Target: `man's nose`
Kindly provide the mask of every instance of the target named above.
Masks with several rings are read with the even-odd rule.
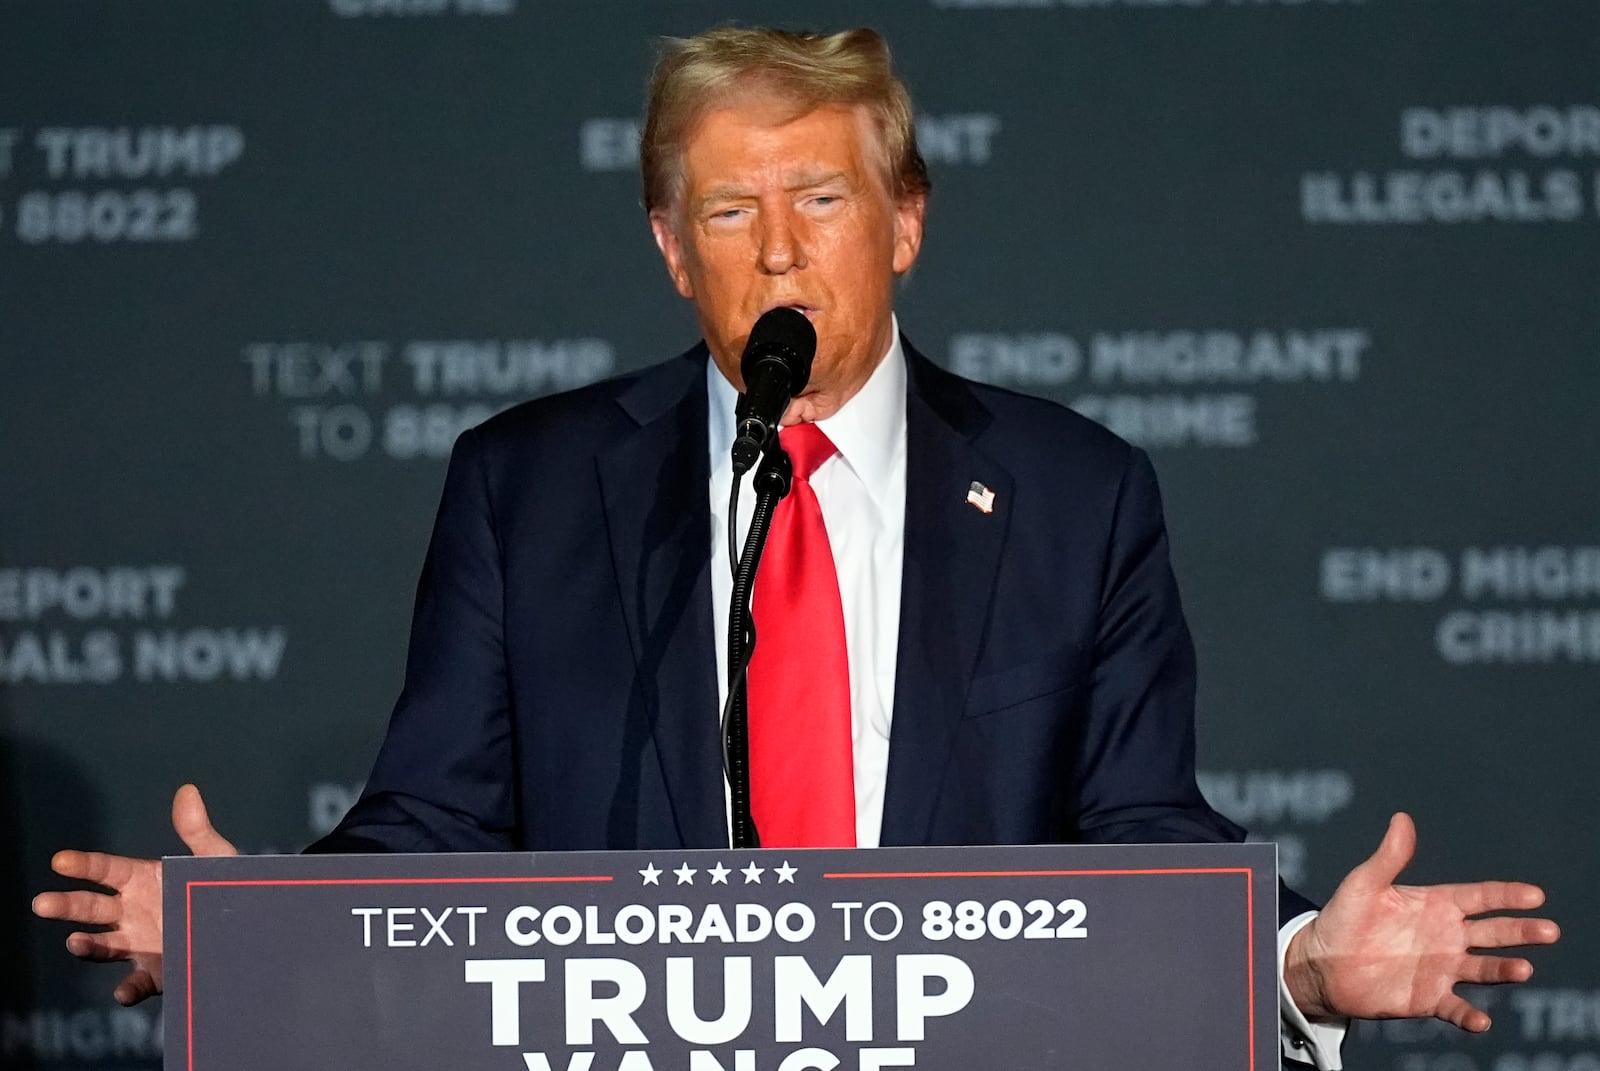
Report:
[[[805,256],[800,230],[789,209],[785,208],[763,212],[759,254],[761,270],[770,274],[783,274],[793,269],[805,267]]]

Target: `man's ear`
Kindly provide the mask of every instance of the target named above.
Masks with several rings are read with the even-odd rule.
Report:
[[[670,212],[664,208],[650,212],[649,219],[655,240],[677,292],[683,297],[692,300],[695,296],[686,265],[684,247],[672,222]]]
[[[903,274],[910,270],[918,256],[922,242],[926,203],[926,194],[903,196],[895,206],[895,234],[892,266],[895,274]]]

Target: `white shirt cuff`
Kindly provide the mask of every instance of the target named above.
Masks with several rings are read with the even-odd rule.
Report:
[[[1314,1065],[1320,1071],[1341,1071],[1343,1064],[1340,1050],[1349,1026],[1349,1019],[1328,1023],[1311,1023],[1296,1007],[1288,990],[1284,975],[1285,958],[1291,939],[1318,914],[1314,911],[1308,911],[1292,919],[1281,927],[1278,933],[1278,978],[1281,1049],[1285,1057]]]

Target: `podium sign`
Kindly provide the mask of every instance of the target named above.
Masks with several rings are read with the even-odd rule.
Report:
[[[281,1071],[285,1068],[489,1071],[846,1071],[877,1069],[1076,1068],[1117,1071],[1173,1066],[1263,1070],[1277,1066],[1275,847],[1249,844],[197,858],[165,861],[167,1071]]]

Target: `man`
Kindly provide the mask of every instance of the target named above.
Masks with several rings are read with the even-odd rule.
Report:
[[[1243,832],[1207,807],[1193,780],[1193,653],[1170,571],[1153,471],[1142,453],[1059,406],[959,380],[920,357],[895,330],[892,287],[919,255],[929,183],[913,140],[910,105],[879,36],[865,29],[825,37],[721,29],[675,45],[656,72],[641,149],[649,222],[676,290],[695,304],[705,343],[646,372],[516,408],[463,435],[454,454],[419,591],[405,687],[362,800],[316,851],[539,850],[726,846],[727,830],[716,713],[726,654],[716,639],[731,587],[721,549],[739,359],[756,318],[779,305],[800,309],[819,336],[811,381],[784,415],[786,445],[815,451],[791,498],[821,512],[843,674],[808,687],[807,704],[832,688],[841,700],[846,827],[822,835],[855,845],[1236,840]],[[1539,906],[1540,890],[1512,882],[1410,889],[1392,885],[1415,846],[1410,819],[1397,814],[1376,854],[1349,875],[1320,915],[1287,893],[1281,935],[1285,1053],[1337,1068],[1340,1018],[1436,1015],[1469,1030],[1487,1029],[1488,1017],[1453,993],[1454,984],[1524,981],[1528,962],[1467,951],[1555,941],[1550,921],[1469,915]],[[69,851],[54,866],[121,893],[45,893],[34,902],[38,914],[113,927],[67,939],[75,955],[134,963],[116,996],[127,1003],[159,991],[159,863]],[[233,851],[211,827],[197,792],[187,785],[174,802],[174,826],[197,854]],[[775,704],[755,704],[751,735],[774,731]],[[787,789],[774,795],[808,810],[823,805]]]

